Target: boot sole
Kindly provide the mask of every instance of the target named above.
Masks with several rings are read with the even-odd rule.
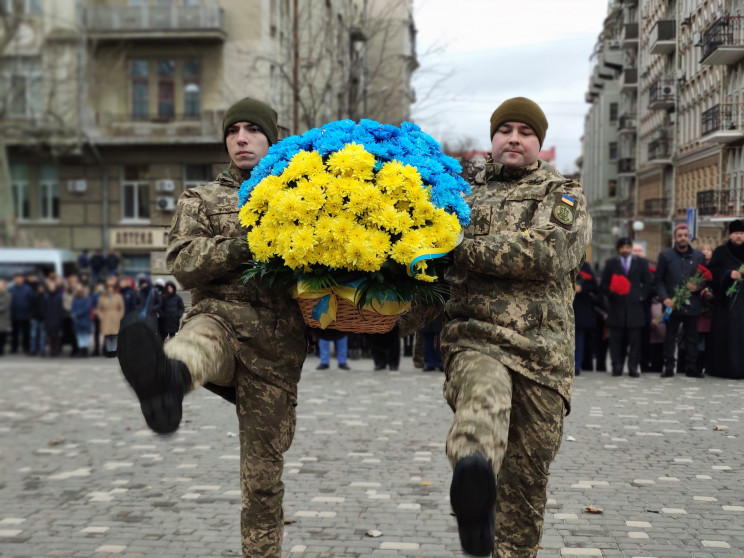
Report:
[[[167,359],[163,351],[162,342],[148,325],[142,321],[136,321],[122,327],[119,333],[117,355],[124,376],[139,399],[142,412],[148,426],[158,434],[169,434],[178,429],[182,415],[183,388],[174,390],[169,381]]]
[[[465,457],[458,461],[456,465],[450,490],[450,498],[452,507],[457,519],[461,546],[466,553],[475,556],[492,556],[495,542],[494,509],[496,498],[496,483],[492,468],[486,459],[479,455]]]

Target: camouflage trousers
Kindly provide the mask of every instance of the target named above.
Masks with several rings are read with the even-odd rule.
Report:
[[[495,543],[494,558],[536,558],[542,531],[547,492],[549,468],[561,444],[565,406],[562,397],[555,391],[540,385],[507,368],[497,360],[477,351],[468,350],[454,353],[447,364],[444,396],[454,412],[454,419],[446,440],[447,455],[453,467],[459,459],[479,452],[492,463],[497,480],[497,497],[495,507]]]
[[[281,479],[283,468],[283,454],[289,449],[294,435],[296,422],[296,396],[289,392],[255,375],[235,357],[231,344],[231,331],[221,318],[206,314],[196,316],[185,323],[181,331],[165,344],[166,355],[181,360],[189,367],[194,388],[209,382],[221,385],[235,385],[237,392],[237,411],[240,441],[240,479],[242,498],[241,523],[242,551],[244,558],[280,558],[284,526],[282,502],[285,487]]]

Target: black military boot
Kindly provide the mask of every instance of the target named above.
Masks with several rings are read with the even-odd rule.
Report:
[[[177,430],[182,417],[182,403],[184,395],[191,387],[191,377],[187,367],[183,362],[165,357],[161,340],[146,321],[135,321],[121,327],[118,337],[117,356],[125,378],[134,390],[140,402],[142,412],[148,426],[157,434],[170,434]]]
[[[460,459],[455,465],[450,492],[450,501],[458,523],[458,529],[462,548],[468,554],[476,556],[491,556],[494,549],[495,530],[494,519],[494,506],[496,499],[496,479],[490,464],[480,453]]]

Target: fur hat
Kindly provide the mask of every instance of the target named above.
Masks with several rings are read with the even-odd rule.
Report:
[[[737,219],[730,222],[728,228],[729,234],[736,232],[744,232],[744,220],[740,219]]]
[[[490,137],[492,140],[499,126],[505,122],[512,121],[521,122],[528,125],[533,129],[539,140],[541,147],[548,127],[548,123],[545,115],[541,108],[533,101],[524,97],[516,97],[504,101],[493,113],[490,120]]]
[[[278,140],[277,112],[265,103],[251,97],[247,97],[238,101],[228,108],[224,115],[222,124],[223,134],[223,141],[226,137],[228,128],[238,122],[250,122],[259,126],[268,140],[270,145],[275,144]]]

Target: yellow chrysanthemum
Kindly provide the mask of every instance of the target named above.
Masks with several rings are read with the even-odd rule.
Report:
[[[271,246],[265,237],[263,227],[256,227],[247,234],[247,240],[254,259],[260,262],[267,262],[275,255]]]
[[[373,178],[374,173],[375,157],[365,150],[363,146],[354,143],[350,143],[340,150],[330,155],[326,162],[326,166],[330,172],[336,176],[354,178],[364,180],[369,180]]]
[[[286,183],[300,179],[302,177],[312,176],[318,173],[325,171],[321,155],[315,151],[300,151],[293,156],[289,163],[280,176],[281,180]]]
[[[239,220],[241,224],[245,227],[249,229],[253,227],[258,221],[260,217],[260,214],[252,209],[245,204],[239,211]]]
[[[393,246],[391,253],[392,259],[403,265],[408,265],[414,258],[419,251],[429,248],[425,235],[422,230],[415,229],[405,232],[401,237]]]

